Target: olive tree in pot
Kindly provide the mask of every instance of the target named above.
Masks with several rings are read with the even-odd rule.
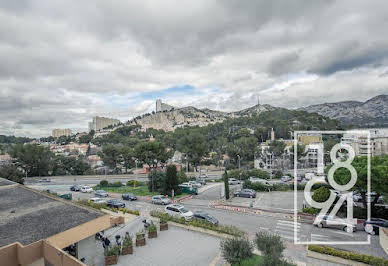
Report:
[[[168,230],[168,224],[166,219],[160,219],[160,231],[163,231]]]
[[[105,265],[112,265],[117,264],[118,260],[118,258],[120,251],[120,247],[117,245],[113,245],[115,246],[109,246],[104,250],[105,260]]]
[[[157,229],[156,225],[152,222],[151,223],[147,230],[148,230],[148,238],[156,238],[157,236]]]
[[[145,232],[146,231],[142,230],[137,233],[136,234],[136,246],[144,246],[146,243],[145,236]]]
[[[132,238],[127,232],[122,244],[122,255],[133,254],[133,243]]]

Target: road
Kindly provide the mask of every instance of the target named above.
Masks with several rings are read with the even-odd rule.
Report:
[[[278,234],[287,242],[287,247],[294,257],[306,253],[302,245],[293,245],[294,237],[294,230],[295,226],[292,217],[288,217],[284,214],[278,213],[261,212],[260,214],[254,214],[244,213],[212,208],[209,204],[213,201],[220,199],[222,184],[216,185],[209,183],[209,189],[191,199],[184,202],[185,207],[193,211],[205,211],[217,218],[221,224],[234,225],[248,233],[249,237],[253,239],[256,232],[261,231],[265,231]],[[298,241],[318,241],[322,242],[335,241],[367,241],[367,234],[363,231],[358,231],[350,234],[337,229],[319,228],[307,223],[297,223],[297,235]],[[378,243],[378,236],[371,236],[371,245],[347,245],[335,246],[338,248],[356,252],[363,254],[368,254],[381,257],[387,257],[385,253]],[[28,185],[33,188],[42,190],[51,189],[59,193],[69,193],[69,185],[64,184],[64,179],[56,179],[49,183],[38,183]],[[158,210],[163,211],[163,206],[153,205],[148,202],[142,201],[126,202],[126,207],[133,210],[138,210],[142,213],[147,213],[151,210]],[[73,200],[86,199],[94,197],[93,193],[89,194],[77,192],[73,192]],[[84,178],[83,182],[91,180],[89,184],[98,183],[93,179]]]

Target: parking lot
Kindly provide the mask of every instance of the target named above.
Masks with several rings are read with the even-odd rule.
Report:
[[[294,211],[294,192],[292,191],[283,192],[277,191],[271,192],[257,192],[256,198],[251,199],[249,198],[236,197],[232,198],[229,204],[239,206],[246,207],[250,207],[251,202],[253,202],[253,207],[255,208],[273,211],[277,211],[292,212]],[[298,203],[297,201],[297,208],[298,210],[302,209],[303,205],[303,192],[299,191],[297,194]]]

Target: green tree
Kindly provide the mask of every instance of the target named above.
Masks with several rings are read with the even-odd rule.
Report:
[[[257,246],[257,247],[262,253],[264,257],[264,261],[263,265],[269,265],[267,266],[274,265],[274,266],[281,265],[290,265],[281,258],[283,258],[283,254],[282,254],[285,248],[280,236],[271,234],[266,231],[262,231],[257,233],[256,234],[255,242]]]
[[[313,200],[320,203],[324,202],[328,200],[330,196],[330,191],[327,187],[321,186],[321,187],[314,191],[314,193],[312,197]]]
[[[152,142],[149,141],[145,142],[141,142],[135,146],[135,157],[142,163],[147,164],[150,168],[151,170],[156,169],[156,168],[160,163],[163,166],[171,156],[171,152],[166,151],[166,148],[164,144],[156,141]]]
[[[245,237],[241,237],[239,238],[236,237],[232,238],[228,238],[222,241],[221,242],[220,244],[223,258],[228,262],[233,265],[238,264],[239,266],[242,260],[252,257],[253,246],[249,240]]]
[[[28,176],[45,176],[49,175],[50,166],[51,166],[52,159],[54,155],[48,148],[35,144],[19,144],[13,146],[10,153],[11,156],[16,159],[16,165],[21,167],[26,171]]]
[[[131,168],[135,165],[135,161],[134,158],[135,154],[134,149],[128,146],[125,146],[121,148],[120,152],[122,159],[123,165],[125,169],[125,173],[127,173],[127,170]]]
[[[0,177],[22,184],[24,183],[24,176],[23,172],[18,169],[17,166],[9,164],[10,165],[6,165],[0,166]]]
[[[174,189],[175,195],[181,194],[180,193],[180,189],[178,186],[179,182],[178,180],[176,166],[174,165],[169,165],[168,164],[166,173],[165,192],[163,193],[170,195],[171,197],[172,193],[172,189]]]
[[[225,197],[228,201],[229,197],[229,192],[230,194],[229,185],[229,180],[227,171],[225,170],[223,179],[224,179],[225,195]]]
[[[207,145],[205,137],[200,133],[196,131],[192,132],[188,133],[190,134],[185,135],[178,141],[178,145],[177,146],[179,151],[180,151],[186,155],[189,161],[194,167],[197,171],[197,167],[200,163],[203,156],[207,153],[208,149],[208,145]]]
[[[110,144],[103,146],[102,152],[99,153],[99,155],[103,161],[104,165],[109,167],[115,170],[115,172],[118,172],[118,170],[117,166],[120,162],[120,148],[117,146]]]
[[[275,157],[279,157],[280,156],[284,153],[284,148],[285,150],[286,144],[284,142],[275,140],[276,141],[271,141],[270,145],[269,146],[269,151],[273,153]]]

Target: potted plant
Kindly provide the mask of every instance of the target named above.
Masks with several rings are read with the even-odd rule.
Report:
[[[168,230],[168,224],[166,219],[160,219],[160,231],[163,231]]]
[[[148,238],[156,238],[157,236],[157,229],[156,225],[152,222],[151,223],[147,230],[148,230]]]
[[[105,265],[112,265],[117,264],[118,260],[119,253],[120,251],[120,247],[117,245],[113,245],[115,246],[109,246],[104,250],[105,260]]]
[[[122,245],[122,255],[133,254],[133,246],[132,237],[127,234],[124,239]]]
[[[143,230],[139,231],[141,232],[136,233],[136,246],[144,246],[146,244],[145,235],[145,231]]]

